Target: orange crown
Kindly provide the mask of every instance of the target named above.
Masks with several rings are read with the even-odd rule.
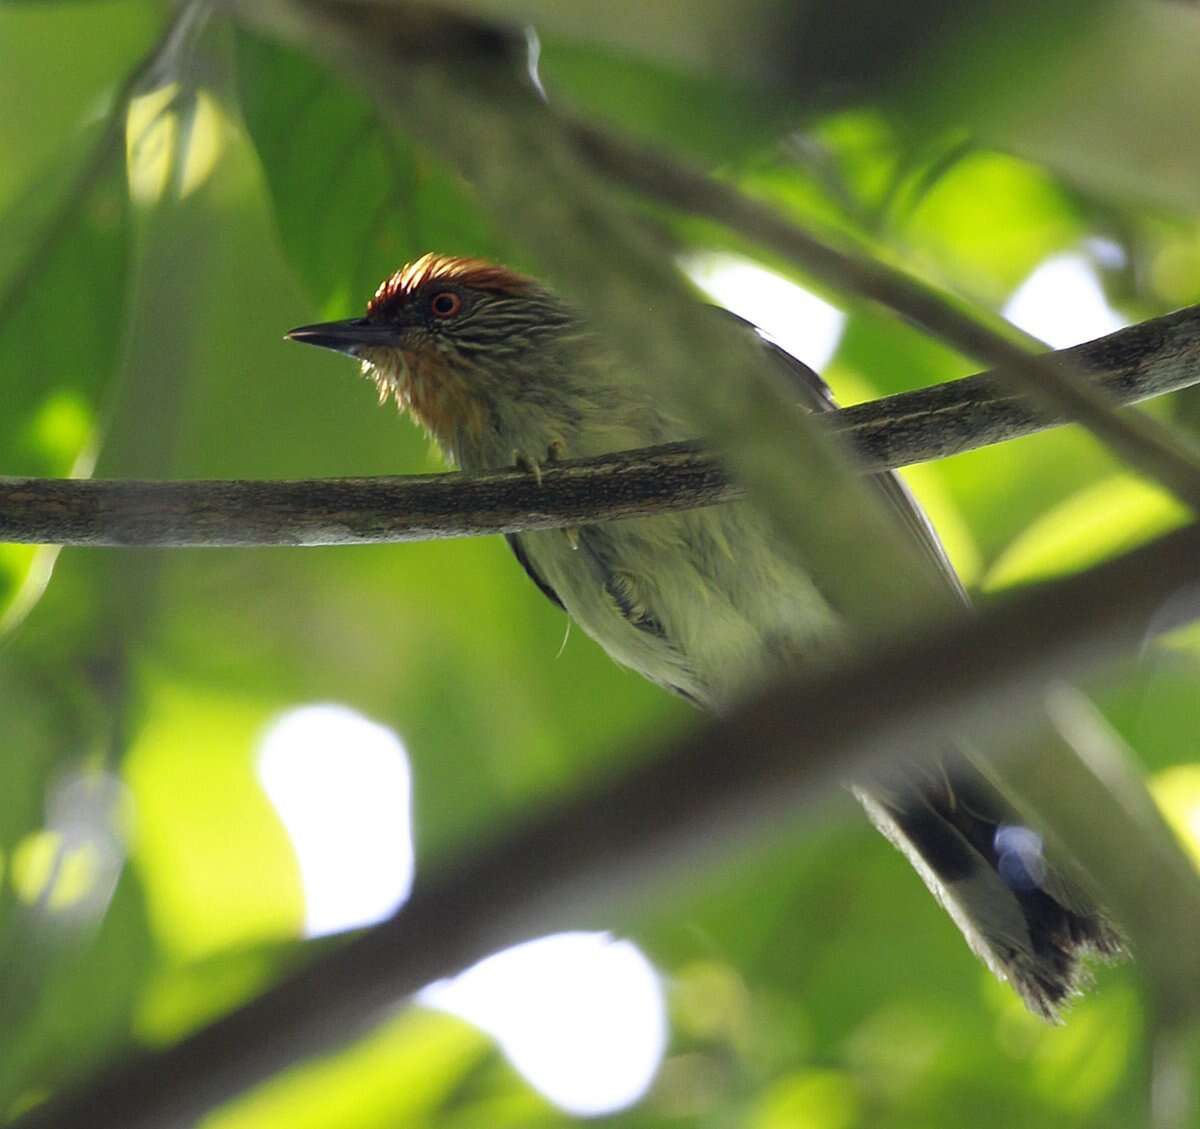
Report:
[[[368,305],[368,314],[377,313],[389,306],[405,303],[419,289],[427,283],[435,281],[453,281],[472,288],[497,293],[522,293],[536,285],[532,279],[482,259],[448,256],[430,252],[404,266],[382,282]]]

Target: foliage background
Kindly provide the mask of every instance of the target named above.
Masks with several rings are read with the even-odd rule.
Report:
[[[648,737],[688,725],[688,711],[610,662],[526,584],[498,538],[374,548],[125,552],[0,547],[0,1108],[15,1113],[133,1043],[168,1041],[239,1002],[306,954],[300,874],[286,834],[255,777],[258,738],[278,712],[304,702],[340,701],[397,730],[413,761],[418,873],[601,770]],[[538,270],[454,173],[412,141],[385,128],[365,94],[306,55],[213,15],[161,54],[126,111],[117,94],[171,12],[144,0],[0,4],[0,330],[0,465],[6,474],[261,478],[418,473],[438,469],[425,438],[374,405],[347,365],[281,341],[287,327],[356,312],[382,276],[428,249],[484,255]],[[1131,322],[1200,298],[1195,72],[1172,62],[1200,45],[1196,14],[1182,5],[1112,3],[1074,27],[980,4],[976,22],[933,34],[936,5],[916,5],[896,41],[920,61],[870,71],[871,44],[845,33],[841,58],[860,63],[803,88],[741,64],[723,70],[669,48],[712,14],[702,3],[659,26],[548,16],[541,30],[541,75],[550,96],[700,163],[811,227],[854,235],[883,257],[994,310],[1049,256],[1090,254],[1112,305]],[[805,1125],[1145,1125],[1156,1035],[1132,967],[1107,968],[1061,1029],[1040,1025],[980,968],[910,870],[845,801],[814,825],[781,827],[767,848],[695,873],[688,887],[605,925],[636,940],[666,978],[674,1036],[657,1084],[618,1125]],[[970,585],[989,592],[1088,564],[1180,520],[1178,508],[1122,471],[1084,434],[1066,429],[924,467],[913,477]],[[213,1116],[214,1126],[552,1125],[571,1120],[529,1089],[486,1038],[455,1019],[413,1008],[338,1058],[302,1068]],[[1184,636],[1090,693],[1139,759],[1156,794],[1198,851],[1200,701],[1194,648]],[[842,295],[849,319],[827,376],[845,398],[867,398],[968,373],[971,362]],[[125,783],[116,805],[129,856],[111,836],[65,838],[49,798],[68,774],[105,769]],[[662,214],[684,248],[751,252],[785,274],[790,267],[706,223]],[[1185,394],[1155,409],[1192,428],[1197,402]],[[520,20],[530,6],[475,5]]]

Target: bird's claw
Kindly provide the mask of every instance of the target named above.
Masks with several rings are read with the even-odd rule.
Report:
[[[543,477],[542,470],[542,462],[520,450],[513,450],[513,457],[514,467],[533,476],[538,486],[542,484]]]
[[[551,466],[562,462],[566,453],[565,443],[560,439],[554,439],[548,444],[544,458],[540,460],[530,456],[521,450],[513,450],[513,461],[516,468],[532,475],[539,487],[543,482],[543,466]],[[577,527],[564,527],[563,532],[572,550],[579,549],[579,533]]]
[[[518,469],[533,475],[536,483],[541,486],[543,478],[543,467],[556,464],[562,461],[566,451],[565,443],[560,439],[554,439],[548,444],[544,458],[538,459],[529,455],[523,451],[517,449],[513,451],[514,466]]]

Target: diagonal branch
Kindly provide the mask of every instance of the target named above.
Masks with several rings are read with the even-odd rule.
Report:
[[[1007,333],[994,329],[946,295],[875,258],[834,247],[767,206],[649,146],[630,141],[586,123],[563,119],[582,152],[604,173],[689,214],[707,217],[786,257],[803,270],[834,287],[873,301],[911,320],[961,352],[996,367],[1008,384],[1034,398],[1044,409],[1076,421],[1090,430],[1120,458],[1170,490],[1195,511],[1200,511],[1200,451],[1170,427],[1144,414],[1116,412],[1117,404],[1072,366],[1056,367],[1046,363]]]
[[[549,528],[670,511],[726,501],[738,496],[715,460],[694,444],[675,445],[570,462],[548,470],[540,486],[521,472],[282,482],[124,482],[0,478],[0,540],[62,544],[186,546],[321,545],[414,540]],[[986,373],[817,416],[850,444],[865,470],[879,470],[947,456],[1027,434],[1066,420],[1038,408],[1027,398],[1011,392],[997,374]],[[1091,370],[1095,383],[1120,403],[1133,403],[1200,382],[1200,307],[1192,307],[1127,328],[1092,342],[1048,355],[1048,362]]]
[[[1048,681],[1085,675],[1135,652],[1164,602],[1196,583],[1200,559],[1200,525],[1193,525],[1068,580],[1027,591],[980,613],[808,681],[786,679],[721,719],[710,720],[615,780],[600,782],[425,879],[398,915],[293,973],[263,995],[171,1047],[145,1053],[24,1115],[18,1129],[148,1129],[191,1122],[213,1107],[305,1057],[336,1049],[369,1028],[412,992],[506,945],[544,932],[602,923],[688,869],[779,829],[845,777],[888,755],[935,747],[948,731],[1010,733],[1039,704]],[[1058,821],[1058,808],[1075,802],[1052,788],[1039,791],[1042,812],[1086,870],[1104,874],[1104,894],[1129,934],[1152,984],[1182,1012],[1200,1007],[1200,885],[1168,833],[1125,809],[1098,786],[1092,819]]]

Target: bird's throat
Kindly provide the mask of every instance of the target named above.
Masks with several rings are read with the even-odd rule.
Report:
[[[391,398],[434,438],[445,452],[452,453],[460,449],[464,437],[477,437],[483,428],[483,407],[467,381],[433,349],[404,351],[393,349],[374,349],[361,353],[364,371],[377,385],[381,403]]]

